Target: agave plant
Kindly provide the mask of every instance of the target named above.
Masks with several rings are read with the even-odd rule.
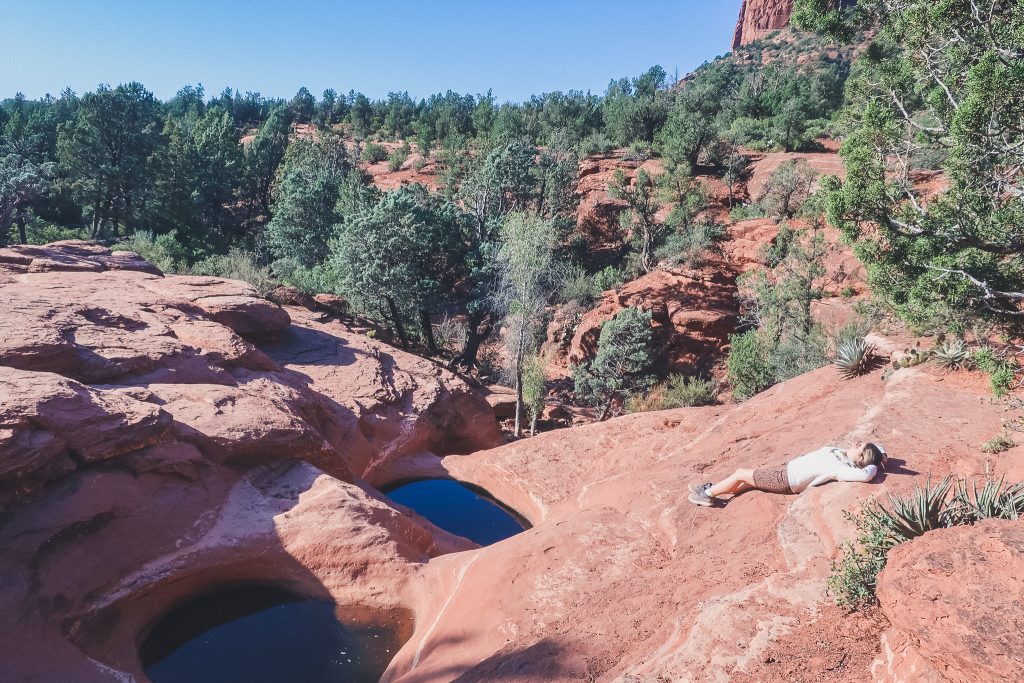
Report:
[[[919,536],[928,531],[951,526],[954,522],[951,501],[947,499],[954,482],[952,475],[948,475],[933,486],[930,479],[924,485],[919,487],[908,497],[888,495],[888,507],[879,505],[881,515],[896,543],[902,542]]]
[[[870,370],[873,362],[873,348],[864,338],[843,340],[837,347],[835,364],[841,376],[845,379],[853,378],[864,374]]]
[[[962,339],[954,339],[941,342],[932,352],[932,356],[937,363],[946,370],[960,370],[965,368],[970,362],[971,355]]]
[[[957,483],[953,499],[953,506],[956,510],[959,523],[970,523],[989,518],[1017,520],[1024,512],[1024,481],[1013,484],[1005,484],[1003,480],[988,479],[979,490],[977,482],[971,482],[969,489],[967,480],[962,480]]]

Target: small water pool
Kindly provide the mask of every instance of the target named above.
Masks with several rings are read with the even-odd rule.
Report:
[[[400,484],[384,490],[388,498],[415,511],[446,531],[469,539],[482,546],[489,545],[522,532],[529,524],[483,492],[468,485],[451,479],[425,479]]]
[[[140,656],[146,675],[155,683],[287,683],[298,681],[313,683],[376,683],[399,648],[411,634],[412,620],[406,615],[371,613],[365,610],[340,610],[332,601],[303,598],[281,588],[262,585],[246,585],[223,588],[180,605],[158,621],[140,646]]]

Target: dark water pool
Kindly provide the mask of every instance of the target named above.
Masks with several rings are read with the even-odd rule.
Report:
[[[221,589],[183,604],[170,612],[158,622],[142,643],[140,655],[145,672],[154,683],[289,683],[293,682],[376,683],[395,654],[411,633],[411,620],[405,615],[369,613],[364,610],[347,614],[330,601],[307,599],[276,587],[247,585]]]
[[[446,531],[469,539],[482,546],[489,545],[519,533],[528,527],[527,523],[489,497],[484,492],[475,490],[463,483],[448,479],[428,479],[405,483],[384,491],[391,500],[412,509]]]

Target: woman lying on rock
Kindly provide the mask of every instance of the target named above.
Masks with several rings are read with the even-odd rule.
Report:
[[[841,481],[866,482],[873,480],[880,467],[883,471],[889,458],[882,447],[872,443],[860,443],[849,451],[827,446],[798,457],[782,465],[754,469],[742,468],[736,470],[734,474],[718,483],[691,484],[689,500],[696,505],[711,507],[720,496],[737,494],[750,490],[756,490],[779,494],[791,494],[800,493],[810,487],[820,485],[834,480]]]

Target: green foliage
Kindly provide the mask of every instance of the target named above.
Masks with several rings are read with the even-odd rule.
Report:
[[[360,155],[360,159],[367,163],[376,163],[388,159],[388,153],[385,147],[380,144],[372,142],[367,142],[362,148]]]
[[[396,172],[400,170],[407,159],[411,152],[411,147],[408,142],[405,142],[393,151],[388,157],[388,167],[390,172]]]
[[[139,231],[112,246],[113,250],[128,251],[136,253],[164,272],[171,273],[181,272],[187,268],[193,254],[178,240],[175,232],[158,235],[148,231]]]
[[[729,378],[736,396],[745,399],[773,385],[827,364],[827,337],[811,315],[811,303],[823,295],[818,281],[825,272],[821,264],[825,247],[821,234],[801,232],[785,239],[787,245],[776,267],[767,271],[761,270],[749,272],[738,280],[744,321],[755,328],[733,338],[728,362]]]
[[[214,276],[245,281],[253,286],[260,296],[267,296],[279,283],[272,275],[269,268],[258,264],[253,253],[232,247],[226,255],[216,255],[210,256],[196,263],[187,270],[190,274]]]
[[[951,505],[953,516],[959,524],[970,524],[986,519],[1002,519],[1017,520],[1024,512],[1024,481],[1013,484],[1006,484],[1003,479],[997,480],[988,478],[979,490],[976,480],[970,483],[965,479],[959,480],[955,486],[953,499]]]
[[[730,350],[727,360],[727,375],[735,397],[741,400],[745,400],[766,389],[776,383],[776,368],[772,355],[773,349],[762,338],[761,334],[756,330],[749,330],[743,333],[730,335]]]
[[[652,338],[651,313],[636,308],[628,307],[619,311],[616,316],[602,326],[595,358],[590,362],[572,369],[577,395],[601,409],[601,421],[610,416],[616,402],[624,401],[629,395],[640,392],[650,387],[654,380],[649,369],[653,361],[650,346]]]
[[[990,384],[994,396],[1001,398],[1006,396],[1009,392],[1015,379],[1017,367],[1013,361],[997,354],[991,349],[986,347],[978,350],[974,354],[972,360],[979,369],[989,374]]]
[[[798,213],[811,194],[817,174],[804,159],[784,161],[769,177],[758,199],[766,214],[783,219],[791,219]]]
[[[1009,484],[988,477],[979,489],[977,482],[948,476],[933,485],[930,480],[907,497],[888,495],[888,505],[872,501],[864,503],[857,514],[845,513],[857,528],[856,542],[845,542],[840,560],[832,565],[832,574],[828,582],[829,591],[839,605],[851,609],[864,608],[876,602],[877,576],[885,566],[888,553],[894,546],[934,530],[958,525],[973,524],[986,518],[1017,520],[1024,511],[1024,482]]]
[[[624,273],[620,270],[612,266],[608,266],[593,275],[594,290],[597,295],[609,290],[613,290],[619,288],[627,279]]]
[[[907,497],[888,495],[888,507],[873,501],[865,503],[857,515],[847,515],[858,529],[857,543],[845,543],[840,561],[832,565],[832,574],[828,582],[828,588],[838,605],[852,609],[858,609],[874,603],[878,574],[885,566],[887,554],[895,545],[919,536],[931,530],[948,527],[958,522],[954,500],[949,495],[954,481],[949,475],[933,486],[930,480]]]
[[[631,183],[621,170],[616,170],[608,189],[611,198],[624,200],[628,207],[620,216],[620,224],[629,231],[632,245],[639,258],[640,268],[645,272],[650,272],[656,266],[655,251],[662,242],[668,231],[668,225],[658,220],[656,216],[659,206],[654,194],[654,181],[642,167],[637,172],[635,180]]]
[[[1001,453],[1012,448],[1017,444],[1007,434],[999,434],[982,444],[981,449],[984,453],[996,454]]]
[[[859,4],[853,13],[838,12],[835,3],[801,0],[797,17],[812,27],[832,33],[869,26],[877,30],[847,87],[851,105],[846,114],[851,129],[841,151],[847,172],[845,181],[829,180],[829,221],[842,229],[866,265],[872,290],[914,325],[947,326],[975,316],[1020,321],[1019,302],[1024,299],[1024,277],[1019,256],[1024,238],[1024,130],[1016,124],[1024,108],[1024,58],[1021,51],[1024,20],[1017,3],[987,0],[977,3],[936,3],[925,0],[875,0]],[[926,188],[916,187],[910,174],[922,157],[935,152],[949,187],[924,199]]]
[[[664,381],[656,385],[644,396],[636,395],[630,397],[626,406],[628,412],[642,412],[711,405],[715,403],[719,385],[713,380],[675,374],[670,376]]]
[[[705,220],[674,230],[654,252],[658,261],[666,263],[671,266],[684,265],[691,267],[698,267],[703,263],[708,254],[718,250],[720,242],[726,237],[725,227],[709,220]]]
[[[307,268],[323,263],[329,254],[329,243],[335,231],[335,226],[343,220],[342,186],[347,174],[354,173],[348,160],[344,145],[338,138],[326,137],[320,141],[300,140],[291,144],[281,169],[281,178],[276,187],[271,219],[264,233],[266,246],[275,259],[288,259]]]
[[[873,347],[862,338],[842,341],[837,347],[835,365],[840,375],[845,379],[850,379],[860,376],[869,372],[874,361]]]
[[[730,211],[730,219],[735,222],[758,218],[763,218],[765,215],[765,211],[759,203],[755,203],[736,205]]]
[[[536,433],[536,422],[545,405],[547,376],[546,372],[547,358],[540,354],[533,354],[527,357],[523,365],[522,384],[522,403],[527,412],[531,425],[531,434]]]

